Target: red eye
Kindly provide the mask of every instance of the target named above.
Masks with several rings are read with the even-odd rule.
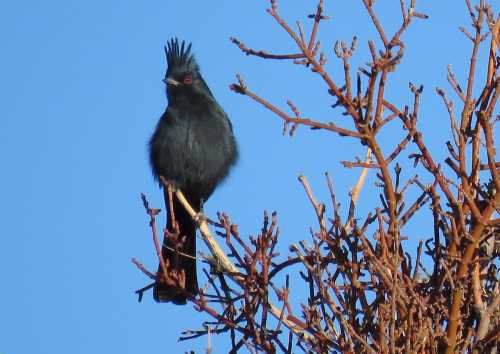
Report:
[[[183,83],[187,85],[191,85],[193,81],[192,78],[192,76],[188,74],[189,75],[186,75],[183,79]]]

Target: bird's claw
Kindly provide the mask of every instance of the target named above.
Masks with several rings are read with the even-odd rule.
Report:
[[[198,226],[202,223],[207,221],[207,217],[201,212],[199,212],[194,216],[194,220]]]

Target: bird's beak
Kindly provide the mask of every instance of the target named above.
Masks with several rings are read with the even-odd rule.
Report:
[[[181,85],[181,83],[171,78],[167,78],[163,79],[163,82],[168,85],[177,86]]]

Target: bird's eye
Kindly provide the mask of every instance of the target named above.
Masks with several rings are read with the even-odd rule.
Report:
[[[183,83],[187,85],[191,85],[193,81],[192,76],[188,74],[189,75],[184,76],[183,81]]]

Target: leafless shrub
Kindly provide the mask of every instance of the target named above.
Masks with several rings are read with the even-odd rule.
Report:
[[[344,81],[336,82],[325,69],[326,57],[317,38],[320,24],[327,19],[321,0],[310,18],[314,22],[308,36],[299,21],[295,31],[281,15],[276,1],[271,1],[268,12],[296,46],[296,53],[276,54],[250,48],[237,38],[230,38],[245,54],[269,60],[291,61],[310,70],[321,77],[324,86],[336,101],[333,108],[344,116],[338,123],[327,122],[304,116],[292,102],[288,101],[289,113],[251,90],[240,75],[230,89],[250,98],[271,111],[284,121],[283,132],[292,135],[301,126],[325,130],[348,139],[354,139],[367,148],[365,160],[342,161],[345,168],[360,168],[360,174],[346,211],[341,208],[330,176],[326,174],[326,185],[331,193],[330,208],[316,198],[305,176],[300,176],[299,180],[317,217],[317,229],[311,231],[311,239],[290,246],[288,257],[279,256],[274,249],[280,237],[276,214],[266,215],[260,233],[254,238],[244,238],[227,214],[219,214],[216,223],[194,213],[178,190],[174,194],[198,221],[203,238],[212,254],[203,256],[209,267],[207,287],[191,302],[214,319],[202,329],[184,333],[182,340],[212,334],[227,333],[234,353],[243,348],[251,352],[293,352],[299,348],[308,353],[453,353],[457,352],[494,353],[498,345],[500,292],[498,282],[500,177],[494,142],[495,110],[500,91],[498,47],[500,43],[500,20],[495,18],[489,5],[482,0],[476,6],[464,1],[472,22],[471,30],[460,29],[472,43],[467,81],[463,89],[450,67],[447,78],[456,97],[453,101],[443,89],[436,89],[448,111],[453,141],[442,142],[449,155],[444,161],[451,169],[443,169],[426,144],[425,135],[417,127],[422,86],[409,84],[414,101],[402,108],[385,98],[385,86],[406,52],[401,36],[413,22],[427,17],[416,9],[416,0],[401,0],[401,25],[394,34],[386,33],[373,7],[374,0],[362,0],[383,45],[380,49],[370,40],[368,44],[371,55],[368,66],[360,69],[356,77],[351,77],[350,59],[356,48],[356,40],[349,44],[338,42],[334,51],[344,71]],[[404,226],[427,204],[432,212],[427,224],[433,235],[432,239],[420,242],[417,250],[405,250]],[[376,171],[381,201],[371,206],[371,212],[363,217],[354,214],[368,169]],[[293,304],[287,273],[297,266],[309,295],[299,304]],[[407,157],[425,173],[404,181],[401,176],[401,166],[395,160],[411,146],[416,151]],[[379,132],[398,121],[400,136],[389,151],[382,151]],[[159,247],[155,224],[156,210],[149,208],[144,197],[145,206],[150,216],[155,244]],[[477,67],[478,51],[489,49],[489,59],[485,68]],[[423,266],[422,256],[430,257],[432,265],[428,270]],[[478,98],[473,95],[474,85],[483,87]],[[486,81],[478,82],[478,73],[486,70]],[[419,192],[415,200],[408,197],[410,188]],[[139,262],[133,260],[147,275],[154,278]],[[217,236],[212,235],[208,227],[210,222]],[[217,243],[225,243],[225,253]],[[348,117],[352,124],[343,124]]]

